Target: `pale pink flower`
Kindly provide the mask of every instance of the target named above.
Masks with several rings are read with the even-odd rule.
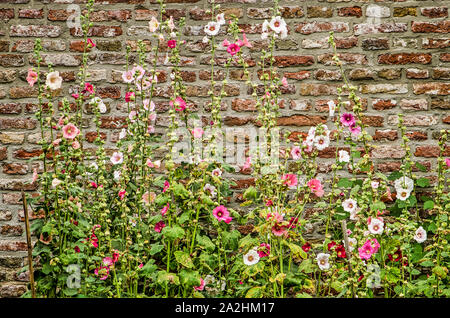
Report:
[[[63,137],[67,139],[73,139],[77,137],[80,132],[80,131],[74,124],[70,123],[66,125],[65,125],[62,130],[63,132]]]
[[[360,126],[352,125],[354,126],[350,126],[349,129],[351,133],[355,136],[358,136],[361,132],[361,128]]]
[[[112,266],[114,263],[112,258],[110,257],[104,257],[102,261],[105,266]]]
[[[37,168],[34,168],[33,171],[33,175],[31,183],[35,183],[38,179],[38,172]]]
[[[134,80],[133,73],[130,69],[129,71],[124,71],[122,74],[122,78],[125,83],[130,83]]]
[[[244,170],[249,169],[251,166],[251,158],[250,156],[246,158],[246,161],[243,167]]]
[[[123,153],[121,152],[114,152],[110,159],[110,160],[114,165],[119,164],[121,164],[123,161]]]
[[[286,77],[283,77],[281,81],[281,82],[283,86],[284,87],[288,87],[288,82]]]
[[[136,80],[141,80],[145,73],[145,70],[139,65],[134,67],[133,68],[131,71],[133,75],[133,77],[136,77]]]
[[[252,45],[248,40],[245,33],[243,33],[243,38],[242,43],[243,41],[243,46],[245,46],[249,48],[253,47],[252,46]]]
[[[31,88],[32,87],[33,87],[36,82],[37,82],[38,78],[38,74],[30,68],[28,71],[28,73],[26,79]]]
[[[80,148],[80,144],[76,139],[73,143],[72,141],[72,148],[74,149],[78,149]]]
[[[203,128],[197,127],[192,130],[192,131],[194,138],[201,138],[204,132]]]
[[[218,177],[222,175],[222,170],[221,172],[220,168],[217,168],[212,171],[212,175]]]

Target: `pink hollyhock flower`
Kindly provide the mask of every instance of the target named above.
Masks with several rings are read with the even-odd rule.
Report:
[[[135,76],[137,81],[141,80],[145,73],[145,70],[139,65],[134,67],[133,68],[131,71],[133,75],[134,78]]]
[[[289,222],[288,228],[291,229],[297,228],[296,227],[297,223],[298,225],[299,219],[296,217],[291,217],[290,221]]]
[[[162,216],[166,216],[164,215],[168,212],[170,205],[168,202],[167,205],[164,206],[161,211]]]
[[[177,97],[173,102],[172,99],[169,103],[171,107],[174,107],[176,111],[184,111],[186,108],[186,103],[181,97]]]
[[[113,263],[115,263],[119,260],[120,254],[117,250],[114,250],[113,254],[111,255],[113,256],[112,259]]]
[[[92,84],[87,82],[85,83],[85,87],[83,91],[85,94],[87,91],[88,95],[95,93],[94,92],[94,88]]]
[[[246,161],[243,167],[244,170],[249,169],[251,166],[251,158],[250,156],[246,158]]]
[[[270,255],[270,251],[271,249],[270,244],[265,243],[261,243],[259,248],[258,249],[258,253],[260,258],[265,257]]]
[[[240,46],[235,43],[230,44],[227,48],[227,52],[231,55],[234,56],[236,54],[240,51]]]
[[[164,222],[162,221],[161,221],[155,224],[155,231],[159,233],[160,233],[162,229],[166,226]]]
[[[74,99],[78,99],[79,98],[79,94],[75,93],[71,94],[71,95]]]
[[[111,157],[110,160],[114,165],[119,164],[121,164],[123,161],[123,153],[121,152],[114,152]]]
[[[228,47],[230,44],[230,42],[226,39],[224,39],[222,43],[223,48],[224,47]]]
[[[141,264],[138,265],[140,266],[138,266],[140,269],[144,266],[142,262]]]
[[[352,125],[354,126],[350,126],[349,129],[352,134],[356,136],[358,136],[361,132],[361,128],[360,126]]]
[[[127,102],[134,101],[135,99],[135,93],[133,92],[127,92],[125,95],[125,101]]]
[[[356,121],[355,122],[355,117],[350,113],[343,113],[341,116],[340,120],[343,125],[347,127],[349,127],[355,125]]]
[[[286,225],[284,225],[280,223],[276,223],[272,228],[272,233],[276,236],[282,236],[287,234]]]
[[[65,125],[62,130],[63,132],[63,137],[67,139],[75,139],[80,132],[79,130],[74,124],[70,123],[66,125]]]
[[[113,258],[108,257],[104,257],[102,261],[105,266],[112,266],[114,263],[112,259]]]
[[[96,182],[92,181],[91,184],[91,185],[93,188],[97,188],[98,186]]]
[[[120,190],[118,194],[121,200],[123,200],[124,197],[126,193],[126,190]]]
[[[311,244],[307,242],[302,246],[302,248],[304,252],[308,252],[311,248]]]
[[[226,208],[225,206],[221,205],[213,209],[213,214],[219,222],[222,221],[223,221],[228,224],[232,219],[232,217],[230,217],[229,212]]]
[[[76,245],[74,249],[76,253],[80,253],[81,251],[79,247],[77,246]]]
[[[79,149],[80,148],[80,144],[76,139],[72,144],[72,148],[75,149]]]
[[[293,146],[291,150],[291,155],[294,160],[297,160],[301,158],[301,148],[298,146]]]
[[[245,46],[249,48],[253,47],[252,46],[252,45],[248,40],[245,33],[243,33],[243,41],[242,39],[243,46]]]
[[[198,291],[202,291],[204,289],[205,285],[205,281],[201,278],[200,277],[200,282],[201,282],[199,286],[194,286],[194,290]]]
[[[26,79],[31,88],[32,87],[33,87],[36,82],[37,82],[38,78],[38,74],[30,68],[28,71],[28,73]]]
[[[267,200],[265,204],[267,207],[273,206],[273,201],[271,200]]]
[[[271,220],[277,222],[275,223],[283,222],[283,215],[277,212],[273,213],[272,215],[272,213],[268,213],[266,217],[266,220]]]
[[[282,180],[284,180],[284,185],[286,185],[290,188],[292,188],[296,187],[298,183],[297,176],[298,175],[292,174],[286,174],[282,176]]]
[[[96,276],[102,275],[100,277],[100,280],[106,280],[108,278],[109,274],[109,267],[105,266],[100,266],[102,267],[96,268],[94,272]]]
[[[128,116],[131,122],[135,122],[137,117],[137,112],[133,110],[131,112],[130,110],[129,116]]]
[[[38,172],[37,168],[34,168],[33,170],[33,174],[31,183],[35,183],[38,179]]]
[[[284,87],[288,87],[288,83],[286,77],[283,77],[281,81],[281,82],[283,86]]]
[[[446,164],[449,169],[450,167],[450,158],[446,158],[445,161]]]
[[[95,43],[89,38],[87,40],[88,47],[90,45],[91,48],[96,47]]]
[[[169,189],[170,185],[170,183],[166,180],[164,183],[164,187],[162,192],[164,193],[165,192]]]
[[[170,39],[167,43],[168,47],[172,49],[176,47],[176,40],[171,39],[171,41]]]
[[[125,83],[131,83],[133,80],[133,73],[130,69],[129,71],[126,71],[122,73],[122,78]]]
[[[312,180],[308,181],[307,185],[310,189],[316,196],[321,197],[325,194],[324,193],[323,187],[319,179],[310,179]]]
[[[195,127],[192,131],[194,138],[201,138],[204,132],[204,130],[202,128],[198,127],[196,129]]]
[[[372,254],[372,248],[368,242],[368,240],[362,247],[358,248],[359,253],[359,257],[363,260],[369,260]]]

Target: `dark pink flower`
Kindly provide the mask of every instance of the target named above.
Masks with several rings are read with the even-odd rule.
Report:
[[[95,43],[89,38],[87,40],[87,42],[88,46],[93,47],[91,48],[96,47]]]
[[[194,286],[194,290],[198,291],[202,291],[204,289],[205,285],[205,283],[203,279],[201,278],[200,277],[200,282],[201,282],[199,286]]]
[[[100,274],[100,280],[106,280],[108,278],[109,274],[109,267],[107,266],[102,266],[98,268],[96,268],[94,272],[96,276],[99,276]]]
[[[223,221],[228,224],[232,219],[232,216],[231,218],[228,210],[227,210],[225,206],[221,205],[213,209],[213,214],[219,222],[222,221]]]
[[[127,92],[125,95],[125,101],[127,102],[134,101],[135,99],[135,93],[133,92]]]
[[[171,39],[171,41],[170,39],[167,43],[168,47],[172,49],[176,47],[176,40]]]
[[[353,125],[349,127],[350,132],[354,135],[357,136],[361,133],[361,127],[359,126]]]
[[[162,229],[166,226],[164,222],[162,221],[161,221],[155,224],[155,231],[159,233],[160,233]]]
[[[284,182],[283,184],[288,186],[289,188],[293,188],[297,186],[298,182],[297,175],[293,174],[284,174],[281,179],[285,181]]]
[[[83,91],[85,94],[87,91],[88,95],[89,95],[94,93],[94,89],[93,85],[87,82],[85,83],[85,87]]]
[[[341,116],[340,120],[342,124],[343,125],[347,127],[351,127],[352,126],[356,123],[354,115],[350,113],[343,113]]]
[[[164,193],[165,192],[169,189],[170,185],[170,183],[166,180],[164,183],[164,187],[162,192]]]
[[[227,48],[227,52],[233,56],[240,51],[240,46],[238,44],[234,43],[230,44]]]
[[[259,248],[258,249],[258,253],[260,258],[269,256],[270,255],[270,251],[271,249],[270,244],[265,243],[261,243]]]
[[[176,101],[171,101],[169,102],[170,106],[175,108],[176,111],[184,111],[186,108],[186,102],[180,97],[178,97],[174,100]]]
[[[121,200],[123,200],[124,197],[126,193],[126,190],[120,190],[118,194]]]

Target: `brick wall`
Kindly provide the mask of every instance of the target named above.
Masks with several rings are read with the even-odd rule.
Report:
[[[437,157],[436,136],[439,130],[450,128],[450,50],[448,8],[450,1],[368,0],[298,0],[280,2],[282,14],[288,24],[289,36],[277,43],[276,63],[280,73],[289,79],[289,87],[284,90],[281,116],[279,124],[299,135],[311,126],[328,120],[328,100],[336,99],[336,88],[340,83],[340,75],[331,63],[331,55],[327,40],[329,31],[333,30],[337,39],[338,51],[352,82],[359,87],[366,111],[365,121],[378,146],[372,154],[380,171],[388,172],[397,169],[402,155],[396,128],[397,114],[404,113],[414,156],[431,169],[434,164],[433,157]],[[0,297],[18,296],[24,292],[27,276],[16,272],[24,264],[26,247],[20,193],[24,181],[30,180],[34,164],[26,160],[41,154],[38,144],[40,136],[34,113],[36,109],[36,90],[29,87],[25,80],[28,68],[34,64],[32,55],[34,40],[41,37],[45,51],[43,55],[45,64],[51,62],[64,78],[63,93],[67,96],[74,83],[82,49],[81,38],[66,20],[70,16],[66,10],[72,2],[82,4],[84,0],[0,0]],[[154,0],[97,0],[92,18],[94,25],[90,34],[97,46],[91,51],[90,62],[91,82],[95,83],[100,94],[109,107],[102,120],[102,130],[110,148],[114,145],[120,123],[127,116],[122,106],[125,87],[119,82],[125,61],[126,44],[136,49],[136,39],[151,39],[147,30],[148,21],[157,14],[158,6]],[[187,94],[191,101],[197,104],[200,113],[206,113],[204,107],[207,101],[209,60],[202,40],[203,34],[202,26],[209,17],[205,11],[209,6],[208,0],[167,0],[167,14],[177,19],[185,16],[187,23],[184,33],[187,44],[182,52]],[[226,14],[235,14],[254,47],[248,60],[253,78],[257,76],[256,57],[265,44],[260,38],[262,22],[270,17],[271,0],[216,0]],[[226,126],[251,126],[255,123],[254,105],[242,79],[243,73],[238,69],[232,69],[222,114]],[[164,113],[167,109],[168,85],[161,76],[162,89],[158,90],[159,132],[164,132]],[[235,175],[239,188],[252,184],[248,175]],[[85,130],[87,145],[95,139],[94,122]],[[333,152],[331,148],[320,153],[324,161]],[[32,193],[37,190],[32,187],[25,186]],[[225,75],[219,71],[218,79]]]

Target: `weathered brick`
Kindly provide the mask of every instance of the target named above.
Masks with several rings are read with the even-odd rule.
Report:
[[[407,84],[367,84],[365,85],[361,85],[360,89],[361,93],[366,94],[386,93],[397,94],[403,94],[408,92],[408,89]]]
[[[412,69],[406,69],[406,77],[412,79],[422,79],[429,78],[429,71],[426,69],[414,69],[410,68]]]
[[[372,105],[373,109],[378,110],[384,110],[393,108],[397,106],[397,102],[396,100],[388,99],[375,99],[374,101],[373,99]]]
[[[305,66],[312,65],[314,62],[314,57],[312,56],[289,56],[285,55],[287,56],[275,56],[275,65],[282,67],[301,66]]]
[[[371,152],[371,156],[372,158],[381,159],[393,159],[391,158],[399,159],[404,157],[406,153],[404,149],[400,146],[394,145],[377,145]]]
[[[429,22],[413,21],[412,20],[411,28],[412,32],[419,33],[446,33],[450,32],[450,21]]]
[[[306,34],[304,35],[320,32],[327,32],[331,31],[338,32],[346,32],[350,31],[349,24],[345,22],[308,22],[306,23],[301,23],[296,26],[295,31],[299,33]]]
[[[21,236],[23,232],[23,230],[21,226],[19,225],[4,225],[0,227],[0,234],[4,236]]]
[[[389,39],[385,38],[369,38],[367,39],[363,39],[362,42],[362,48],[365,50],[382,50],[389,49]]]
[[[338,53],[337,55],[343,64],[367,64],[368,62],[366,55],[362,54],[354,53]],[[334,65],[335,63],[333,60],[333,54],[329,53],[324,53],[326,54],[322,54],[317,57],[318,62],[323,64],[326,65]]]
[[[450,68],[434,68],[433,70],[433,74],[432,78],[435,79],[450,79]]]
[[[15,132],[0,132],[0,142],[4,144],[22,144],[24,140],[25,136],[23,133]]]
[[[385,54],[379,55],[378,59],[378,63],[383,64],[410,64],[414,63],[421,64],[430,64],[432,59],[432,58],[431,54],[419,53],[398,53],[394,54]]]
[[[360,23],[362,24],[358,24],[354,25],[354,34],[357,35],[371,34],[382,33],[391,33],[406,32],[409,26],[405,23]]]
[[[428,106],[428,103],[426,99],[416,99],[412,100],[408,99],[401,99],[400,102],[400,107],[404,110],[427,110]]]
[[[354,7],[346,7],[338,8],[338,15],[344,17],[361,17],[362,15],[362,11],[361,7],[357,6],[352,6]]]
[[[319,116],[297,115],[293,115],[291,116],[287,116],[279,117],[277,121],[277,125],[282,126],[314,126],[320,123],[326,123],[327,119],[327,116]]]
[[[10,8],[3,8],[5,9],[0,9],[0,20],[5,22],[9,21],[9,20],[14,18],[14,9]]]
[[[437,123],[437,119],[433,116],[423,115],[405,115],[403,118],[403,124],[406,126],[431,126],[436,124]],[[393,116],[388,116],[387,122],[392,125],[397,125],[398,123],[398,116],[396,115],[391,115]]]
[[[393,14],[394,17],[399,17],[412,16],[416,16],[417,14],[417,8],[415,7],[394,7]]]
[[[60,36],[62,32],[62,28],[60,26],[52,25],[11,25],[9,35],[13,37],[56,37]]]
[[[20,9],[18,12],[18,17],[21,18],[38,19],[42,19],[44,15],[44,11],[41,7],[41,9]]]
[[[428,82],[430,83],[421,83],[413,84],[413,88],[414,94],[419,94],[438,95],[446,95],[450,94],[450,83],[442,83],[436,82],[432,83]]]
[[[428,7],[424,8],[421,8],[421,14],[430,18],[437,18],[448,17],[448,8],[446,7]]]
[[[309,7],[307,7],[307,17],[310,18],[329,18],[333,16],[333,9],[329,7],[313,6]]]
[[[24,64],[24,58],[22,55],[14,54],[1,54],[0,57],[0,66],[7,67],[16,67],[23,66]]]

